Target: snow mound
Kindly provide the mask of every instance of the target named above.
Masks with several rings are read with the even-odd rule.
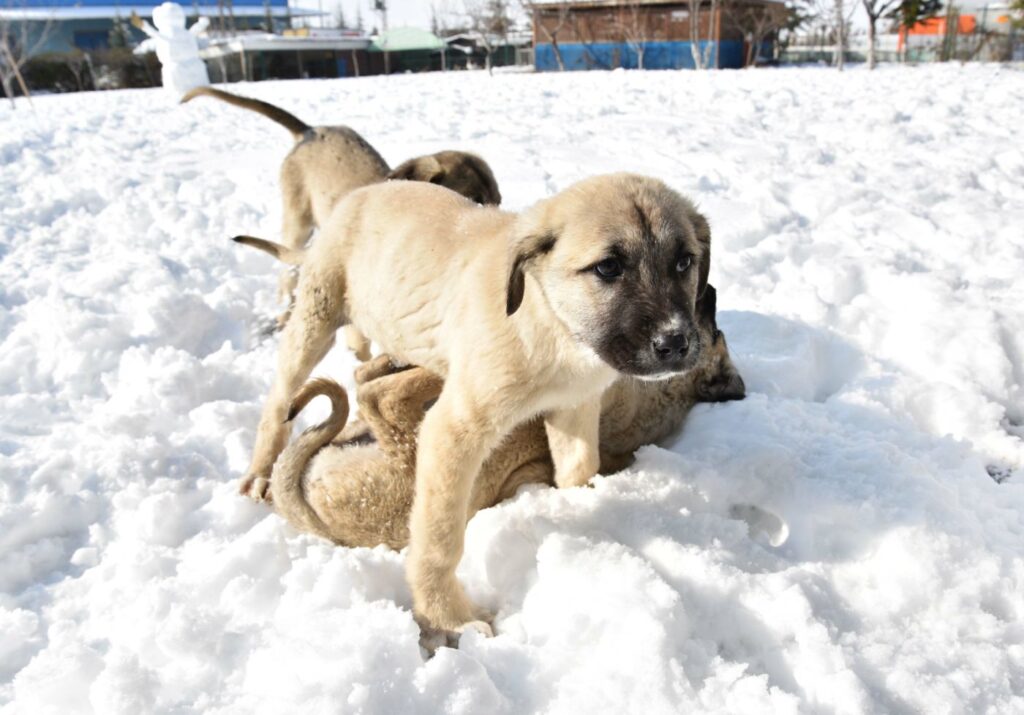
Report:
[[[363,132],[391,162],[447,147],[478,151],[492,163],[510,209],[518,209],[589,174],[627,169],[657,176],[696,200],[712,221],[720,322],[751,393],[743,402],[697,407],[679,438],[641,450],[634,468],[579,490],[528,489],[470,522],[460,576],[474,598],[497,613],[495,639],[471,634],[424,662],[403,576],[403,555],[382,549],[340,549],[297,533],[235,492],[274,367],[275,264],[227,241],[238,232],[276,237],[280,218],[276,171],[291,139],[266,119],[211,101],[175,106],[155,90],[40,97],[0,116],[0,704],[3,713],[276,712],[454,713],[725,712],[1023,712],[1024,708],[1024,314],[1024,157],[1017,121],[1024,94],[1020,70],[976,65],[850,71],[628,72],[551,75],[462,73],[336,81],[271,82],[232,88],[279,104],[311,123],[346,123]],[[336,348],[319,369],[351,385],[352,357]]]

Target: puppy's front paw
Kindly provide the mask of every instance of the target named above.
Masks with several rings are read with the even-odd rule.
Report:
[[[249,474],[240,481],[239,488],[239,493],[248,496],[258,502],[272,502],[272,497],[270,487],[270,480],[263,476]]]
[[[588,487],[592,486],[591,479],[597,475],[597,469],[587,465],[587,466],[564,470],[555,474],[555,480],[556,486],[560,489],[579,487]]]
[[[488,638],[493,637],[494,635],[493,627],[488,622],[481,620],[471,621],[461,626],[457,629],[457,633],[460,635],[470,631],[475,631]]]
[[[432,656],[438,648],[445,647],[456,648],[462,635],[470,631],[474,631],[485,637],[493,637],[494,633],[492,626],[484,620],[469,621],[453,630],[436,628],[421,625],[421,635],[419,641],[420,646],[427,652],[428,656]]]

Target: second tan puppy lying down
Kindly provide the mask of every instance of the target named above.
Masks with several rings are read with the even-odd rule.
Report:
[[[541,414],[552,453],[555,483],[561,487],[584,485],[599,467],[598,440],[601,395],[619,374],[661,379],[694,368],[703,347],[695,323],[695,299],[705,290],[710,263],[710,233],[706,221],[688,201],[655,179],[624,173],[587,179],[517,215],[481,207],[446,189],[418,182],[389,182],[353,192],[337,207],[304,259],[293,313],[281,337],[277,374],[259,424],[251,467],[241,489],[247,492],[256,480],[269,478],[273,463],[287,442],[286,416],[292,398],[333,343],[335,331],[348,321],[399,361],[422,366],[446,379],[443,390],[420,428],[407,569],[417,618],[429,628],[459,632],[468,626],[490,632],[454,575],[462,553],[468,501],[482,462],[514,427]]]
[[[425,415],[428,403],[439,396],[444,381],[420,367],[397,371],[385,355],[356,369],[357,393],[360,413],[375,443],[331,444],[345,425],[349,409],[345,390],[331,380],[316,380],[305,384],[291,405],[292,418],[314,397],[326,394],[334,405],[329,419],[303,433],[282,453],[274,467],[271,484],[275,511],[295,527],[349,547],[385,545],[397,550],[409,543],[408,521],[413,499],[417,431]],[[708,345],[697,367],[682,376],[651,382],[622,377],[604,394],[601,417],[601,473],[609,473],[629,465],[636,449],[676,433],[695,402],[742,399],[746,393],[743,381],[732,363],[725,340],[715,324],[715,290],[710,284],[700,303],[700,329]],[[469,500],[468,517],[511,496],[525,483],[553,483],[553,467],[542,423],[537,418],[517,427],[484,463]]]
[[[267,102],[237,95],[210,87],[198,87],[185,94],[180,102],[185,103],[197,97],[208,96],[263,115],[290,131],[296,143],[282,163],[280,177],[283,202],[282,244],[291,249],[304,248],[314,228],[322,225],[339,201],[353,190],[389,179],[413,180],[438,184],[457,192],[480,204],[500,205],[501,197],[495,178],[488,164],[479,156],[461,151],[444,151],[411,159],[391,170],[381,155],[357,132],[346,126],[310,126],[286,111]],[[294,272],[286,269],[281,276],[279,292],[282,302],[291,302],[295,284]],[[351,346],[362,350],[362,358],[369,357],[363,346]]]

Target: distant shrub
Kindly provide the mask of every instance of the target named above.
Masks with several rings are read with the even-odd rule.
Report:
[[[29,60],[23,71],[30,91],[68,92],[94,90],[149,87],[160,85],[160,66],[154,55],[150,54],[139,56],[132,54],[131,48],[119,47],[85,52],[80,50],[64,53],[49,53],[36,56]]]

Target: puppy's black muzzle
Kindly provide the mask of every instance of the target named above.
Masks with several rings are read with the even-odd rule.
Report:
[[[652,347],[657,358],[662,361],[669,361],[685,355],[689,348],[689,342],[685,334],[679,333],[657,335],[652,341]]]

